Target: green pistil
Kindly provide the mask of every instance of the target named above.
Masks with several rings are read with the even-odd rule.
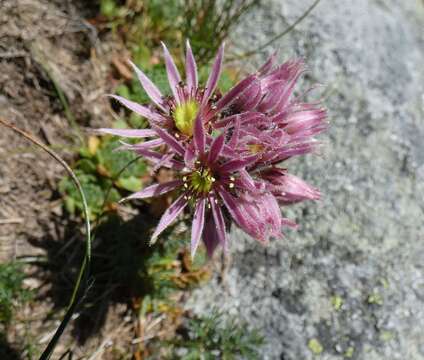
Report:
[[[210,191],[215,180],[211,173],[209,169],[204,169],[200,170],[196,170],[187,177],[184,177],[184,181],[186,181],[186,186],[192,190],[196,193],[201,194],[206,194]]]
[[[192,136],[193,132],[194,122],[196,118],[199,108],[199,106],[197,102],[193,100],[188,101],[177,105],[174,111],[173,116],[175,123],[175,125],[180,132],[188,136]]]

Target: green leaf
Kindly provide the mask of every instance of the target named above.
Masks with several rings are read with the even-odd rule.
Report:
[[[69,196],[66,196],[64,200],[65,202],[65,207],[67,211],[71,214],[73,214],[75,213],[75,209],[76,205],[75,204],[75,199]]]
[[[115,90],[116,93],[121,96],[129,99],[131,95],[130,96],[130,91],[127,85],[121,84]]]
[[[116,5],[114,0],[101,0],[100,5],[100,10],[101,14],[107,17],[114,17],[116,14]]]
[[[116,183],[118,187],[127,190],[131,192],[135,192],[140,191],[142,187],[142,183],[141,179],[134,176],[129,176],[131,177],[123,178],[121,177]]]
[[[76,167],[86,173],[96,173],[96,166],[94,162],[92,160],[88,159],[81,159],[76,163]]]

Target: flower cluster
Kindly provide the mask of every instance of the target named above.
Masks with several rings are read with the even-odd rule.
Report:
[[[188,41],[187,44],[184,82],[165,45],[163,45],[166,68],[172,96],[164,96],[142,71],[132,64],[142,86],[152,101],[151,105],[145,106],[118,96],[111,95],[129,109],[146,118],[151,126],[147,129],[100,129],[101,132],[128,138],[140,138],[141,142],[134,144],[123,143],[122,149],[133,151],[152,162],[155,170],[162,166],[175,170],[176,179],[167,183],[153,184],[125,199],[140,199],[157,196],[174,190],[178,197],[164,213],[151,239],[152,243],[187,207],[193,214],[191,237],[191,250],[193,257],[202,238],[210,257],[218,245],[227,248],[227,231],[233,222],[249,235],[263,243],[267,243],[270,237],[280,238],[283,226],[296,227],[295,223],[281,216],[280,205],[311,199],[319,199],[320,192],[286,171],[280,164],[291,157],[312,152],[317,147],[313,136],[326,129],[326,111],[317,104],[306,103],[293,94],[296,82],[305,70],[302,61],[291,61],[278,66],[274,55],[255,73],[246,77],[225,94],[220,93],[217,86],[223,64],[224,45],[220,47],[205,87],[199,86],[196,63]]]

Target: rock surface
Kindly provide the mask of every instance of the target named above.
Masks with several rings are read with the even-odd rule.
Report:
[[[231,262],[224,281],[215,280],[194,293],[188,304],[200,313],[209,312],[211,307],[217,306],[227,313],[239,316],[252,326],[262,330],[268,344],[262,349],[264,359],[302,360],[307,359],[411,359],[424,359],[424,65],[424,3],[420,0],[360,0],[354,1],[322,0],[313,13],[289,34],[273,44],[283,60],[297,55],[305,57],[311,72],[306,82],[319,82],[326,85],[326,102],[332,127],[321,139],[325,145],[321,155],[289,162],[288,169],[323,190],[323,200],[283,209],[285,215],[296,220],[301,226],[298,231],[288,231],[284,239],[263,247],[236,230],[232,233]],[[243,40],[243,46],[253,48],[283,30],[303,13],[312,1],[273,0],[248,18],[234,38]],[[266,58],[264,53],[258,64]]]

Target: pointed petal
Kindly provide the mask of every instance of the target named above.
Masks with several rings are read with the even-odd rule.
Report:
[[[164,161],[164,157],[166,157],[169,155],[164,155],[155,151],[153,151],[149,149],[136,149],[135,152],[151,162],[155,165],[159,163],[163,166],[169,168],[177,170],[181,170],[184,168],[184,164],[182,162],[175,160],[166,158],[166,161]]]
[[[197,89],[198,84],[198,80],[197,67],[193,54],[189,41],[187,39],[186,46],[186,78],[187,84],[189,91],[191,91]]]
[[[212,209],[212,212],[216,228],[218,239],[225,251],[226,249],[227,251],[227,244],[226,233],[225,224],[222,212],[220,206],[219,206],[214,202],[216,201],[210,201]]]
[[[165,212],[162,217],[156,229],[151,238],[150,243],[153,244],[155,243],[159,235],[172,223],[183,210],[187,204],[187,200],[184,199],[184,193],[173,203],[170,206]]]
[[[180,186],[184,183],[180,180],[175,180],[173,181],[172,181],[160,184],[156,184],[149,186],[141,191],[135,193],[125,198],[120,201],[121,202],[132,199],[142,199],[160,195],[164,194],[171,191],[179,186]]]
[[[296,229],[298,228],[298,225],[293,221],[287,218],[282,218],[282,225],[284,225],[291,228]]]
[[[235,172],[247,166],[252,164],[258,160],[258,156],[256,155],[252,155],[242,159],[230,160],[221,166],[220,171],[225,172]]]
[[[162,122],[167,120],[160,114],[154,111],[150,110],[150,109],[135,102],[126,99],[120,96],[114,95],[108,95],[118,101],[122,104],[129,109],[146,118],[155,122]]]
[[[250,175],[245,169],[240,169],[239,172],[239,177],[236,181],[238,187],[245,189],[249,191],[253,191],[253,192],[257,191],[253,178]]]
[[[192,168],[194,167],[194,163],[197,157],[196,158],[195,150],[192,144],[188,144],[190,145],[187,145],[184,156],[184,162],[187,168]]]
[[[224,42],[220,47],[219,49],[216,57],[209,77],[206,85],[205,94],[204,92],[202,103],[205,104],[213,93],[218,83],[219,78],[221,73],[223,60],[224,50]]]
[[[157,136],[156,132],[154,130],[148,129],[121,129],[105,128],[96,129],[97,133],[98,132],[129,138],[140,138],[153,137]]]
[[[139,80],[143,88],[146,92],[150,99],[159,107],[165,112],[169,111],[163,106],[163,96],[160,91],[149,78],[145,75],[143,71],[138,68],[134,63],[129,60],[128,61],[136,73]]]
[[[257,72],[261,75],[265,75],[271,71],[275,63],[276,57],[276,52],[274,52],[268,59],[260,68]]]
[[[166,68],[167,72],[168,79],[171,90],[177,102],[180,102],[180,100],[178,92],[178,88],[180,81],[181,83],[181,78],[178,70],[165,44],[163,42],[161,43],[163,48]]]
[[[207,252],[209,258],[212,258],[214,252],[219,243],[219,239],[218,235],[213,216],[211,214],[206,222],[203,233],[203,239]]]
[[[203,124],[202,117],[198,114],[195,120],[194,126],[193,137],[195,147],[198,153],[203,154],[205,151],[205,141],[206,143],[205,134],[205,130]]]
[[[160,146],[164,144],[164,142],[162,139],[158,138],[153,140],[143,142],[136,144],[129,144],[122,141],[119,142],[123,145],[113,150],[114,151],[131,150],[136,151],[142,149],[149,149]]]
[[[182,165],[182,163],[175,160],[173,160],[173,158],[175,155],[176,154],[171,152],[163,156],[159,161],[155,163],[153,167],[151,168],[150,173],[153,176],[154,173],[163,166],[166,167],[165,163],[166,164],[175,162]],[[175,169],[175,164],[174,167]]]
[[[252,110],[259,104],[263,97],[263,96],[260,80],[256,79],[243,93],[235,102],[234,105],[238,110],[243,112],[247,111]]]
[[[254,238],[262,240],[264,235],[263,226],[258,216],[251,216],[252,207],[244,201],[240,199],[236,199],[229,193],[225,189],[221,188],[219,194],[223,201],[231,216],[239,227]]]
[[[212,164],[218,159],[224,146],[225,137],[224,133],[214,139],[211,145],[208,157],[208,161],[211,165]]]
[[[320,200],[320,194],[319,190],[311,186],[301,179],[293,175],[287,173],[278,180],[276,190],[279,190],[279,194],[276,194],[279,200],[286,204],[294,203],[306,200]]]
[[[153,128],[156,132],[159,137],[172,149],[178,154],[181,156],[184,156],[185,150],[183,146],[171,135],[168,132],[157,126],[152,126]]]
[[[227,107],[237,100],[255,81],[256,79],[256,75],[251,75],[241,81],[236,85],[225,95],[216,103],[216,111],[219,111]]]
[[[203,231],[205,218],[205,207],[206,199],[204,198],[197,202],[195,209],[192,225],[191,238],[191,255],[193,259],[194,257]]]
[[[281,233],[282,219],[281,212],[279,207],[277,201],[274,196],[268,193],[266,193],[261,196],[261,203],[259,209],[262,215],[261,217],[268,226],[269,235],[276,237],[281,237]]]
[[[228,146],[233,149],[234,149],[237,147],[240,135],[240,127],[241,123],[240,122],[240,116],[236,116],[234,126],[232,135],[230,141],[228,142]]]

